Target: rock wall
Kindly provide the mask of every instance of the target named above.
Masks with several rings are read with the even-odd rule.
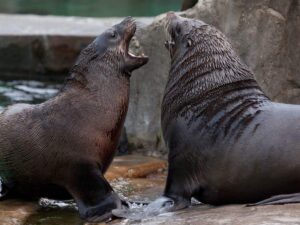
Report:
[[[291,103],[300,103],[300,75],[298,66],[300,61],[300,0],[222,0],[199,0],[195,7],[179,14],[187,17],[200,19],[219,28],[229,39],[233,46],[244,61],[254,72],[257,79],[262,88],[269,97],[275,101]],[[140,36],[141,42],[150,58],[149,64],[138,71],[133,77],[132,94],[130,110],[127,121],[128,128],[129,133],[134,134],[140,139],[148,140],[158,146],[163,146],[160,136],[161,132],[160,127],[160,106],[163,90],[168,76],[169,58],[167,51],[163,48],[164,38],[164,33],[162,27],[164,20],[162,15],[155,20],[151,25],[146,28],[143,35]]]
[[[294,103],[300,103],[300,76],[298,66],[300,54],[300,0],[253,0],[249,1],[245,0],[236,0],[232,1],[228,0],[201,0],[194,9],[186,12],[187,16],[201,19],[217,27],[226,34],[235,48],[246,64],[250,66],[263,89],[273,100]]]

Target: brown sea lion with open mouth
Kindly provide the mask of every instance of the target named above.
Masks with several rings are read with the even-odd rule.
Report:
[[[272,102],[262,91],[249,68],[242,62],[225,37],[219,30],[199,20],[187,19],[170,12],[167,16],[166,30],[171,38],[165,43],[171,57],[171,68],[162,103],[162,127],[164,139],[169,149],[169,164],[168,175],[164,193],[165,201],[160,205],[164,206],[168,201],[175,204],[168,210],[174,210],[186,207],[190,204],[192,196],[203,203],[215,205],[238,203],[253,203],[260,201],[255,205],[266,204],[279,204],[300,202],[300,171],[300,106]]]
[[[71,195],[78,205],[80,216],[87,221],[101,221],[111,217],[111,210],[121,206],[121,201],[103,175],[112,161],[127,111],[129,98],[129,88],[131,72],[147,63],[148,58],[143,56],[139,57],[128,52],[129,44],[136,30],[136,25],[132,18],[127,18],[120,23],[105,31],[83,50],[78,58],[62,91],[55,97],[41,104],[36,105],[18,104],[8,107],[0,116],[0,175],[2,183],[2,194],[13,192],[26,197],[35,198],[44,197],[64,199]]]

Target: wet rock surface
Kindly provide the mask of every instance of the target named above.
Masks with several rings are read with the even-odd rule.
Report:
[[[38,205],[34,203],[30,202],[23,202],[15,200],[8,200],[0,202],[0,224],[11,225],[16,225],[23,224],[27,217],[35,213],[38,209]]]
[[[252,225],[261,224],[268,225],[279,224],[277,225],[300,224],[300,204],[253,207],[246,207],[243,205],[232,205],[216,207],[205,205],[195,205],[190,208],[170,213],[164,213],[158,216],[146,218],[141,220],[117,219],[108,223],[118,225],[133,224],[144,224],[159,225],[172,223],[176,225],[187,224],[196,225],[201,224],[206,225],[241,225],[239,224]],[[165,168],[167,162],[153,158],[133,155],[134,156],[124,156],[116,158],[106,175],[116,191],[123,197],[127,199],[143,201],[153,200],[160,196],[164,187],[166,173]],[[70,225],[89,225],[81,221],[77,214],[74,210],[66,209],[58,209],[42,208],[35,202],[26,202],[18,200],[6,200],[0,202],[0,224],[11,225],[55,225],[59,224]],[[122,175],[131,170],[135,170],[138,168],[139,173],[134,173],[127,178]],[[149,171],[149,167],[154,168]],[[120,173],[121,169],[124,172]]]
[[[153,200],[161,195],[164,186],[166,173],[166,161],[138,155],[133,155],[129,156],[116,157],[114,161],[105,175],[117,193],[126,200],[148,201]],[[83,224],[75,210],[70,207],[61,207],[61,209],[52,209],[55,207],[42,207],[38,205],[38,202],[27,202],[19,200],[5,200],[0,202],[0,224],[11,225],[53,225],[62,224],[66,225]]]
[[[239,224],[248,225],[255,225],[259,224],[268,225],[272,225],[276,224],[279,225],[283,224],[290,225],[294,225],[299,224],[300,218],[299,212],[300,208],[300,204],[290,204],[292,205],[278,206],[250,207],[244,207],[244,205],[232,205],[219,207],[215,207],[203,205],[195,206],[191,208],[172,213],[168,213],[162,214],[154,218],[147,218],[140,221],[125,221],[116,224],[125,224],[164,225],[171,224],[180,225],[184,224],[195,225],[241,225]]]

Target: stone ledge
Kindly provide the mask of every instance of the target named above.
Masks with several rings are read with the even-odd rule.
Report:
[[[0,79],[43,79],[48,76],[53,79],[55,75],[66,76],[70,68],[73,64],[81,50],[92,41],[95,37],[114,24],[119,22],[124,18],[105,18],[101,19],[77,17],[43,16],[29,15],[14,15],[0,14]],[[140,27],[145,26],[151,22],[154,18],[137,18]]]
[[[50,35],[73,36],[94,36],[98,35],[106,29],[114,24],[119,22],[124,18],[99,18],[73,17],[51,16],[24,15],[0,14],[0,35],[17,35],[15,36],[24,35]],[[152,22],[153,18],[149,17],[140,17],[136,20],[143,25],[147,25]]]

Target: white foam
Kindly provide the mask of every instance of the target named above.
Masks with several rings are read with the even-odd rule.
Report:
[[[72,200],[62,201],[50,199],[45,198],[41,198],[39,201],[39,205],[46,208],[56,208],[65,209],[63,208],[73,209],[77,210],[78,209],[75,202]]]
[[[157,216],[164,213],[168,213],[170,210],[174,205],[174,203],[172,199],[165,197],[160,197],[151,203],[147,206],[142,205],[138,204],[129,204],[129,208],[116,209],[111,212],[115,215],[115,216],[132,220],[140,220],[152,217]]]

